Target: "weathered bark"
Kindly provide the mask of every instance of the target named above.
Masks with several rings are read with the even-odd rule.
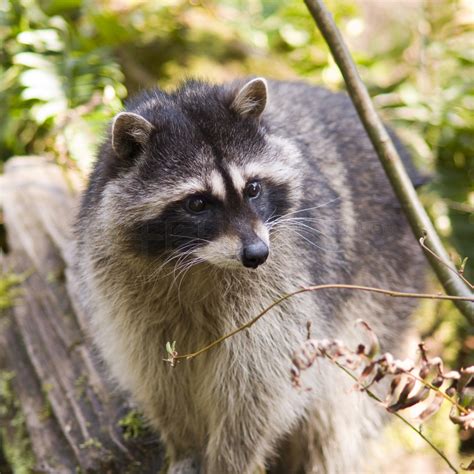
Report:
[[[158,472],[163,462],[163,454],[156,435],[149,434],[133,440],[125,440],[118,422],[130,409],[128,402],[120,395],[107,377],[105,368],[100,365],[85,331],[87,317],[77,296],[75,275],[70,268],[71,223],[77,206],[77,178],[65,172],[55,164],[41,157],[21,157],[7,161],[1,197],[10,252],[7,257],[15,272],[25,276],[21,286],[21,295],[15,303],[12,315],[0,334],[0,350],[4,355],[8,369],[14,371],[13,387],[21,404],[36,461],[36,467],[40,472],[69,473],[78,468],[86,472]]]

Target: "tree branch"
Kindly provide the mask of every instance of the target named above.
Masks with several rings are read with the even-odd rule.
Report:
[[[179,355],[175,349],[176,345],[176,341],[167,343],[166,348],[169,358],[163,361],[170,363],[172,367],[175,367],[177,361],[193,359],[198,356],[220,344],[227,339],[246,329],[248,329],[273,308],[279,305],[284,301],[297,295],[308,292],[312,292],[331,289],[341,289],[370,292],[381,294],[392,297],[407,298],[436,299],[441,300],[464,301],[469,301],[474,302],[474,296],[455,296],[415,293],[411,293],[358,285],[342,284],[323,284],[319,285],[304,287],[282,296],[267,307],[251,320],[245,324],[222,336],[200,349],[191,353]]]
[[[346,45],[330,13],[321,0],[306,0],[304,1],[329,47],[334,58],[344,78],[349,95],[365,128],[395,192],[405,212],[416,238],[419,239],[425,235],[430,245],[430,249],[442,260],[449,261],[449,257],[440,239],[419,199],[394,145],[376,111],[367,90],[360,77]],[[430,252],[427,257],[439,280],[448,294],[468,297],[473,295],[472,291],[466,286],[459,275],[455,275]],[[456,299],[454,302],[463,315],[474,324],[474,303]]]

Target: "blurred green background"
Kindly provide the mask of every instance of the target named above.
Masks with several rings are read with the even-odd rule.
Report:
[[[141,89],[157,85],[170,89],[187,77],[194,76],[220,81],[248,74],[290,79],[299,78],[337,90],[343,88],[343,81],[302,0],[174,0],[152,1],[120,0],[34,0],[0,1],[0,166],[13,155],[30,154],[51,155],[62,165],[76,168],[86,174],[109,119],[120,110],[125,99]],[[474,1],[422,0],[332,0],[327,3],[352,52],[376,105],[385,119],[394,126],[411,151],[420,170],[432,176],[432,182],[419,192],[440,233],[445,240],[457,265],[467,256],[466,276],[474,281],[474,56]],[[474,363],[474,331],[450,303],[424,303],[420,312],[418,328],[433,353],[442,354],[453,367]],[[468,434],[460,433],[464,451],[473,447]]]

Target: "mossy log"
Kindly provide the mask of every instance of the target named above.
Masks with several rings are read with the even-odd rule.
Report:
[[[158,436],[134,426],[130,431],[122,420],[130,420],[131,406],[124,396],[119,393],[107,376],[106,369],[100,363],[86,331],[87,317],[77,295],[77,281],[71,266],[71,224],[77,208],[80,181],[77,176],[42,157],[16,157],[7,162],[1,184],[0,203],[3,209],[9,252],[3,259],[3,278],[9,270],[20,276],[19,290],[9,314],[4,315],[0,329],[0,357],[6,370],[15,374],[11,380],[12,391],[22,412],[34,460],[34,471],[58,474],[75,472],[106,473],[124,472],[159,473],[163,463],[163,451],[158,442]]]

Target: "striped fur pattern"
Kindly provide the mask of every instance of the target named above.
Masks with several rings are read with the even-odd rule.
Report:
[[[308,391],[290,386],[291,352],[305,339],[306,321],[312,321],[313,337],[339,338],[351,345],[362,341],[353,321],[361,317],[368,321],[383,341],[385,351],[398,352],[414,303],[388,300],[384,296],[332,290],[289,299],[252,327],[199,357],[172,368],[164,363],[166,341],[176,341],[179,353],[192,352],[249,320],[283,294],[305,285],[333,282],[380,286],[409,291],[420,290],[422,277],[421,255],[379,163],[347,97],[304,84],[257,79],[216,86],[192,80],[170,95],[157,89],[140,95],[114,120],[85,193],[77,223],[76,265],[82,281],[82,294],[90,316],[91,334],[118,385],[132,395],[165,442],[170,459],[170,473],[251,474],[264,465],[271,473],[358,473],[370,438],[378,435],[384,415],[365,395],[350,390],[351,382],[340,370],[322,362],[302,379]],[[269,250],[268,258],[254,269],[243,266],[243,251],[256,242]]]

